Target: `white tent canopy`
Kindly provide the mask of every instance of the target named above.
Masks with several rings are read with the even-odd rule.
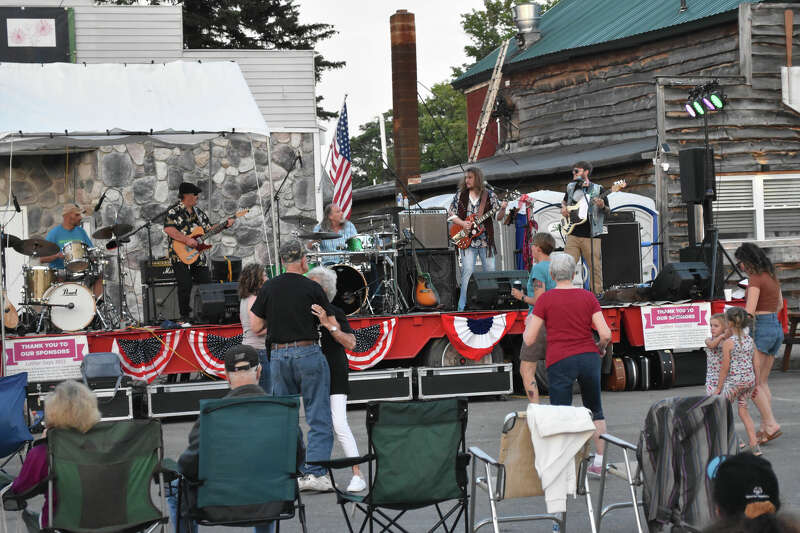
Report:
[[[15,146],[24,138],[19,148],[31,142],[33,147],[114,144],[125,142],[130,134],[140,139],[144,134],[169,143],[188,144],[204,141],[211,134],[238,132],[269,136],[269,129],[237,64],[233,62],[176,62],[162,64],[78,64],[60,63],[42,64],[0,63],[0,138],[12,136]]]

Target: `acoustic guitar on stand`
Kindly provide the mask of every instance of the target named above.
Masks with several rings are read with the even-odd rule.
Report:
[[[195,249],[174,239],[171,246],[179,258],[184,264],[190,265],[196,262],[199,258],[202,252],[211,248],[212,246],[203,242],[208,238],[226,229],[227,218],[238,218],[247,214],[250,209],[244,209],[237,212],[231,217],[226,217],[226,220],[214,226],[206,233],[201,226],[195,226],[189,236],[189,237],[198,241],[198,245]]]
[[[574,205],[566,207],[568,213],[567,217],[561,217],[560,228],[563,233],[567,235],[571,234],[577,226],[584,224],[588,219],[588,213],[589,205],[584,195],[584,197]],[[614,182],[611,188],[604,191],[599,195],[593,198],[598,198],[603,199],[610,194],[625,188],[627,184],[625,180],[619,180]]]
[[[465,222],[472,222],[471,228],[468,230],[454,224],[450,227],[450,240],[457,248],[462,249],[468,248],[474,239],[485,232],[484,222],[489,218],[489,223],[492,223],[491,218],[503,207],[499,203],[498,206],[489,210],[481,216],[477,217],[473,214],[466,217]],[[519,192],[513,191],[515,195],[519,196]]]

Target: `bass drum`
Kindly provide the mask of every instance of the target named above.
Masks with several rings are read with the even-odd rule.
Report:
[[[343,310],[346,315],[351,315],[359,311],[366,302],[368,295],[368,285],[362,273],[352,266],[343,264],[338,264],[331,267],[337,273],[337,281],[336,285],[337,291],[332,303]]]
[[[90,289],[76,283],[62,283],[49,288],[42,299],[51,306],[50,311],[50,319],[52,324],[63,331],[77,331],[85,329],[92,321],[96,312],[95,300]]]

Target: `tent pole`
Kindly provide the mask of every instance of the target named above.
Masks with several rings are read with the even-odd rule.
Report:
[[[276,211],[272,203],[274,200],[274,189],[272,177],[271,162],[271,141],[269,137],[267,139],[268,164],[267,168],[269,189],[270,193],[270,208],[272,227],[272,233],[275,267],[274,275],[279,275],[280,273],[279,240]]]

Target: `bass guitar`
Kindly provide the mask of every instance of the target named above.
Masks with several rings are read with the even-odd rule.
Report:
[[[574,205],[566,207],[569,215],[561,218],[560,228],[563,233],[567,235],[571,234],[577,226],[584,224],[588,220],[589,208],[589,204],[585,196]],[[614,182],[611,188],[605,190],[599,195],[593,198],[605,199],[610,194],[625,188],[627,184],[625,180],[619,180]]]
[[[213,246],[202,242],[212,236],[226,229],[227,218],[231,218],[226,216],[226,221],[213,226],[207,233],[201,226],[195,226],[189,236],[189,237],[198,241],[198,246],[194,248],[173,239],[172,247],[176,254],[183,263],[189,265],[193,264],[199,259],[202,252],[211,248]],[[243,209],[234,214],[233,218],[238,218],[247,214],[250,209]]]
[[[473,222],[469,230],[462,228],[454,223],[450,229],[450,240],[458,249],[464,249],[468,248],[474,239],[485,232],[485,227],[483,224],[487,219],[491,224],[491,218],[503,207],[501,205],[489,210],[477,218],[474,214],[468,216],[464,222]]]

